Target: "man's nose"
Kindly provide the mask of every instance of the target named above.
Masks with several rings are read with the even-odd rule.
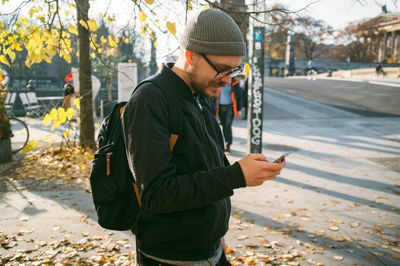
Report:
[[[231,84],[232,75],[230,74],[229,74],[225,76],[220,80],[222,81],[227,85]]]

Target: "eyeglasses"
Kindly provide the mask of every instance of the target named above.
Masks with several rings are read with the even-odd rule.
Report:
[[[233,76],[232,77],[236,76],[242,72],[243,70],[244,69],[240,66],[237,67],[232,69],[228,69],[218,70],[218,68],[208,59],[206,55],[201,53],[200,55],[204,58],[207,63],[217,72],[214,78],[223,78],[229,75]]]

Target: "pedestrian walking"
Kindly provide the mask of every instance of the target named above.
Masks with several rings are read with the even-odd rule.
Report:
[[[380,63],[377,63],[376,66],[376,74],[378,78],[380,75],[384,76],[384,72]]]
[[[243,87],[243,107],[244,111],[243,120],[247,120],[248,110],[248,92],[249,78],[249,74],[248,72],[244,74]]]
[[[241,116],[241,111],[243,104],[243,92],[240,86],[238,77],[233,77],[231,83],[219,89],[217,95],[217,115],[221,122],[225,144],[225,151],[230,153],[230,148],[232,144],[232,124],[234,117]]]
[[[239,28],[230,16],[219,10],[208,9],[201,12],[189,21],[179,41],[181,51],[176,63],[164,64],[156,75],[160,75],[164,81],[164,86],[174,93],[182,108],[182,132],[175,137],[175,145],[170,146],[170,140],[173,135],[169,131],[169,109],[165,90],[150,82],[145,83],[137,88],[127,103],[122,116],[124,136],[129,164],[136,181],[141,205],[134,232],[136,236],[137,260],[138,265],[231,265],[225,257],[223,238],[228,229],[231,210],[230,197],[235,189],[248,186],[257,186],[276,177],[286,163],[269,163],[263,154],[249,154],[240,160],[230,165],[224,153],[224,142],[210,98],[216,97],[219,88],[231,83],[231,77],[242,71],[240,66],[241,59],[246,53],[245,43]]]
[[[73,97],[77,96],[78,94],[77,92],[76,94],[73,85],[70,83],[66,83],[64,86],[64,96],[63,105],[64,109],[67,109],[71,107],[72,105],[72,101]]]
[[[31,80],[33,79],[29,80],[27,85],[26,87],[29,93],[30,92],[34,92],[35,90],[35,86],[33,84],[33,80]]]

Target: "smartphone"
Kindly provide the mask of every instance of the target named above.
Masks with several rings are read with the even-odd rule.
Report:
[[[291,154],[292,153],[294,152],[292,151],[290,151],[286,153],[280,156],[280,157],[273,161],[273,163],[282,163],[285,159],[285,158]]]

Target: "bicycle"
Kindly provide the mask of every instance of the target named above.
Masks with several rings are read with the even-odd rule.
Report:
[[[311,69],[307,71],[307,79],[310,80],[312,79],[314,82],[317,78],[317,71],[315,69]]]
[[[16,153],[20,151],[28,144],[29,138],[29,130],[27,124],[22,120],[12,115],[8,115],[9,123],[10,121],[12,135],[11,140],[11,148],[13,153]]]
[[[377,69],[376,72],[376,76],[379,78],[381,75],[382,79],[385,75],[386,73],[382,70],[384,69]]]

